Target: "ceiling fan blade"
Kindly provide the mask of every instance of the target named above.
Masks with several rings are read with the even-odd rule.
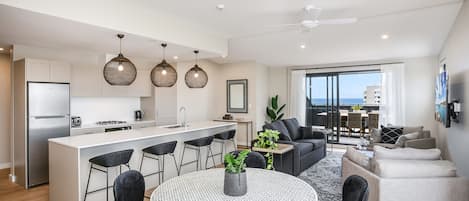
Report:
[[[293,23],[295,24],[284,24],[270,25],[265,26],[267,27],[274,28],[278,27],[282,27],[295,26],[301,26],[301,24],[297,23]]]
[[[344,24],[352,24],[357,22],[359,20],[356,18],[344,18],[340,19],[332,19],[320,20],[319,19],[318,24],[323,25],[327,25]]]

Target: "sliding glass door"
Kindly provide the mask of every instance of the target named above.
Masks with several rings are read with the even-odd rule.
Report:
[[[306,109],[306,125],[316,127],[325,128],[333,131],[332,135],[328,136],[328,143],[339,143],[340,134],[341,130],[340,119],[339,86],[339,73],[327,73],[325,74],[308,74],[306,77],[306,94],[307,98]]]

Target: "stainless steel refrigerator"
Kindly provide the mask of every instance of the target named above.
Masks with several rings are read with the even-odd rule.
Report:
[[[27,109],[28,113],[27,134],[27,186],[30,187],[46,183],[48,183],[49,174],[48,165],[48,139],[52,138],[70,136],[70,88],[68,83],[54,83],[28,82],[27,89]]]

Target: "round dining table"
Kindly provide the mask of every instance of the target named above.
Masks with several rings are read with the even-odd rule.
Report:
[[[216,168],[214,169],[205,170],[190,173],[173,178],[163,183],[155,189],[151,196],[151,201],[241,201],[318,201],[318,197],[316,191],[310,185],[296,177],[283,173],[275,171],[261,169],[247,168],[247,194],[237,197],[228,196],[223,193],[224,177],[224,168]]]

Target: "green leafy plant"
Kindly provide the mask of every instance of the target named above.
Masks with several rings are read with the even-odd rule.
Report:
[[[254,145],[254,146],[260,148],[270,149],[274,149],[278,147],[278,146],[277,142],[279,138],[280,132],[275,130],[270,130],[268,129],[263,132],[259,132],[257,140]],[[267,168],[265,168],[270,170],[273,169],[273,154],[269,153],[267,153],[264,155],[267,159]]]
[[[361,105],[357,104],[357,105],[352,106],[352,110],[357,111],[357,110],[361,110],[363,107]]]
[[[270,104],[270,108],[269,105],[266,109],[267,116],[269,117],[271,122],[282,119],[282,118],[284,115],[285,114],[281,111],[285,108],[286,104],[284,104],[279,107],[278,100],[278,95],[271,97]]]
[[[250,150],[244,150],[240,152],[239,152],[237,156],[233,155],[235,154],[229,153],[225,154],[224,158],[225,166],[225,170],[226,172],[235,174],[239,173],[244,172],[246,166],[245,161],[245,160],[250,152]]]

